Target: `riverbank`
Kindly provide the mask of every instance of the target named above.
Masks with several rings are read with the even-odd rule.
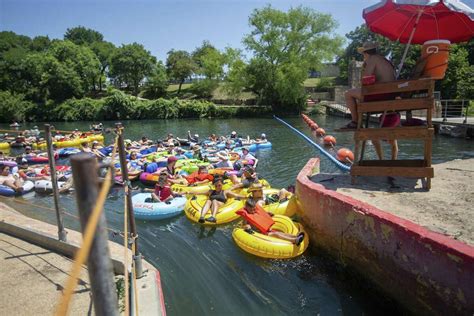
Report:
[[[21,96],[13,95],[8,92],[0,92],[0,101],[7,105],[0,108],[0,121],[7,123],[14,121],[82,121],[87,120],[94,121],[117,120],[168,119],[193,118],[221,118],[244,117],[257,117],[271,114],[272,110],[270,106],[257,106],[243,105],[239,106],[217,105],[212,102],[201,99],[182,99],[174,98],[168,99],[162,98],[151,100],[135,97],[118,90],[111,89],[103,98],[92,98],[86,97],[79,99],[72,98],[61,102],[55,102],[49,101],[44,104],[37,104],[23,100]]]
[[[370,204],[382,210],[411,221],[430,230],[449,236],[474,246],[474,216],[472,216],[472,206],[474,202],[474,159],[463,159],[433,165],[435,176],[432,180],[432,187],[431,191],[425,191],[421,186],[421,181],[416,179],[400,178],[389,179],[385,177],[358,177],[356,183],[352,186],[350,176],[344,175],[335,175],[319,174],[311,177],[312,182],[323,184],[326,189],[332,190]]]
[[[463,211],[472,197],[472,191],[468,188],[459,195],[453,195],[456,190],[460,192],[462,183],[471,178],[469,169],[463,170],[461,166],[448,162],[444,174],[439,165],[435,168],[435,179],[441,181],[433,183],[433,189],[438,185],[438,191],[426,192],[419,189],[417,184],[402,186],[396,179],[390,183],[392,191],[385,189],[381,181],[375,189],[359,177],[357,186],[350,186],[350,175],[343,176],[324,174],[319,175],[319,158],[309,160],[297,177],[296,193],[301,212],[302,220],[310,237],[313,247],[327,253],[343,266],[361,276],[367,284],[371,284],[382,293],[395,300],[412,313],[436,315],[461,314],[471,315],[474,311],[474,247],[394,214],[391,204],[402,204],[412,203],[425,211],[434,213],[433,219],[444,213],[447,219],[451,213]],[[360,190],[360,197],[365,195],[371,198],[381,193],[378,207],[355,198],[352,190]],[[451,169],[460,169],[463,175],[453,174]],[[415,207],[413,213],[422,213]],[[438,207],[444,198],[446,203]],[[438,208],[438,215],[432,210]],[[467,203],[457,202],[464,199]],[[393,192],[394,188],[402,192]],[[466,225],[469,230],[469,221]]]

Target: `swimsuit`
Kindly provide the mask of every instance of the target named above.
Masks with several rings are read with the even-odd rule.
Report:
[[[227,199],[223,190],[222,190],[219,192],[216,191],[216,190],[212,190],[209,196],[210,201],[215,200],[216,200],[223,203],[226,203]]]

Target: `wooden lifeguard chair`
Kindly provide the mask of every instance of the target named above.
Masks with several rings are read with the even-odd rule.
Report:
[[[351,169],[352,183],[356,181],[356,176],[396,176],[427,179],[424,185],[427,189],[431,189],[431,180],[434,176],[432,165],[432,140],[434,133],[434,129],[432,125],[432,112],[434,108],[434,79],[418,79],[416,80],[400,80],[392,82],[362,86],[362,102],[357,105],[358,117],[357,128],[354,134],[355,146],[355,160]],[[396,160],[366,160],[364,157],[367,140],[401,140],[404,139],[418,139],[424,143],[424,159]],[[369,115],[390,112],[409,111],[412,110],[426,110],[426,126],[403,126],[391,128],[369,128]],[[388,100],[368,101],[376,95],[383,98],[384,94],[398,97]],[[365,114],[366,118],[365,125],[363,118]]]

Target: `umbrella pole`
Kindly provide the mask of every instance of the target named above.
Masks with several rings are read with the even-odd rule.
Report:
[[[411,43],[421,16],[423,12],[424,11],[420,10],[417,16],[414,27],[411,33],[403,54],[402,58],[397,70],[396,74],[396,78],[397,80],[401,72],[402,67],[403,67],[406,56]]]

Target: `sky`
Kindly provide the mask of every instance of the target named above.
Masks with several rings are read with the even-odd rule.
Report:
[[[336,33],[342,36],[364,23],[361,9],[379,1],[376,0],[315,0],[311,1],[281,0],[266,1],[262,0],[171,0],[0,0],[0,30],[5,30],[32,37],[45,34],[51,38],[62,38],[67,28],[81,25],[98,31],[103,34],[105,39],[118,46],[135,42],[142,44],[158,59],[165,60],[167,52],[172,49],[192,51],[206,39],[221,50],[227,46],[243,49],[242,38],[250,32],[248,17],[254,9],[263,7],[268,4],[277,9],[284,10],[301,5],[312,8],[318,11],[331,14],[339,24]],[[474,0],[467,0],[472,4]]]

